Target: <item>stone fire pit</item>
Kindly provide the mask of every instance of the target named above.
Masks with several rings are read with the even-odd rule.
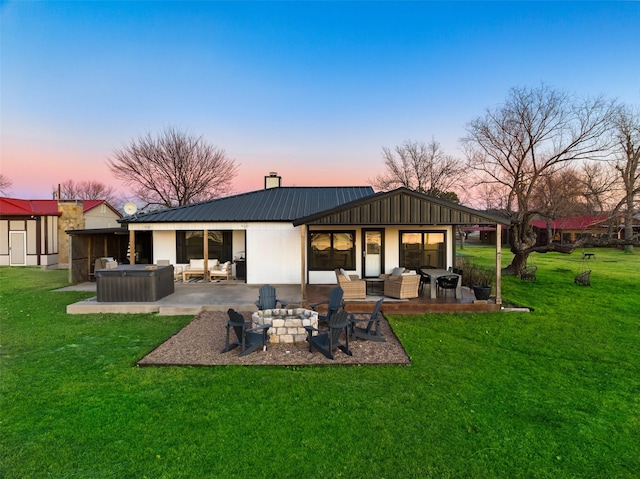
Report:
[[[273,343],[284,343],[305,342],[307,334],[303,326],[311,326],[317,329],[318,323],[318,312],[301,308],[294,309],[273,309],[257,311],[252,314],[252,322],[253,328],[265,324],[272,324],[268,331],[269,337],[269,341]]]

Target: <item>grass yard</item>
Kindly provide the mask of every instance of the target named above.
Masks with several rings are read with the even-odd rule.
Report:
[[[91,295],[86,293],[50,291],[65,285],[67,271],[44,271],[32,268],[0,268],[0,394],[0,478],[326,478],[640,478],[640,255],[602,249],[591,262],[592,288],[575,286],[572,279],[582,267],[579,252],[570,256],[550,254],[531,257],[538,267],[536,282],[526,283],[514,278],[503,278],[504,300],[535,308],[532,313],[503,313],[395,316],[388,318],[413,361],[412,366],[334,367],[133,367],[136,361],[191,320],[187,317],[162,317],[154,315],[65,315],[65,306]],[[466,246],[463,252],[479,262],[491,263],[492,248]]]

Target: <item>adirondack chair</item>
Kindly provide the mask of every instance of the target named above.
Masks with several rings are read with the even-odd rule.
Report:
[[[328,302],[323,302],[311,304],[310,306],[314,311],[318,311],[318,306],[327,305],[327,310],[326,315],[318,315],[318,323],[322,323],[325,324],[329,322],[330,318],[340,310],[344,308],[343,295],[343,290],[339,287],[331,289]]]
[[[312,352],[314,348],[316,349],[329,359],[334,360],[333,350],[337,348],[352,357],[352,353],[349,348],[349,323],[348,314],[344,309],[331,316],[328,323],[329,330],[320,330],[311,326],[304,326],[307,333],[307,340],[309,343],[309,351]],[[341,342],[341,336],[344,331],[344,343]]]
[[[268,330],[272,325],[266,324],[253,328],[248,328],[249,323],[245,321],[244,316],[231,308],[227,311],[229,318],[226,327],[226,346],[220,352],[225,353],[239,346],[242,347],[239,356],[244,356],[253,352],[261,345],[266,351],[267,334]],[[233,330],[236,336],[236,340],[232,342],[230,336],[231,330]]]
[[[351,313],[350,322],[350,326],[352,339],[357,338],[379,342],[384,342],[386,341],[380,330],[380,311],[384,298],[377,301],[369,318],[361,319],[355,318],[354,313]],[[364,327],[355,325],[359,322],[366,322]]]
[[[272,286],[267,284],[262,286],[259,291],[259,299],[255,303],[259,310],[274,309],[277,307],[277,303],[280,303],[280,308],[286,308],[287,303],[281,300],[277,299],[276,294],[276,289]]]

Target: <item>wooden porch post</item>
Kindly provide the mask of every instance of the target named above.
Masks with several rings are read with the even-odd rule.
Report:
[[[135,265],[135,231],[130,229],[129,234],[129,261],[131,265]]]
[[[203,237],[204,245],[203,243],[204,265],[204,281],[207,282],[210,280],[209,272],[208,267],[208,230],[204,228],[203,233]]]
[[[305,275],[306,263],[306,225],[302,224],[301,227],[301,300],[302,302],[306,301],[306,279]]]
[[[496,227],[496,291],[496,304],[502,304],[501,293],[501,246],[502,228],[502,224],[497,224]]]
[[[92,257],[92,237],[90,234],[88,239],[87,254],[87,277],[91,279]],[[94,273],[95,275],[95,270]]]

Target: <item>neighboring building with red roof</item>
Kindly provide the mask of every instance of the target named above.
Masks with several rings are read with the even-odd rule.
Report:
[[[69,243],[66,230],[118,227],[117,220],[123,216],[105,200],[68,200],[20,199],[1,197],[0,202],[0,265],[58,267],[68,267]]]
[[[619,228],[616,219],[606,214],[598,215],[587,215],[553,219],[550,224],[552,235],[552,241],[560,243],[571,243],[586,236],[589,236],[598,238],[604,235],[613,235],[614,238],[618,238],[619,232]],[[538,231],[538,243],[543,244],[547,243],[547,220],[535,220],[531,223]]]

